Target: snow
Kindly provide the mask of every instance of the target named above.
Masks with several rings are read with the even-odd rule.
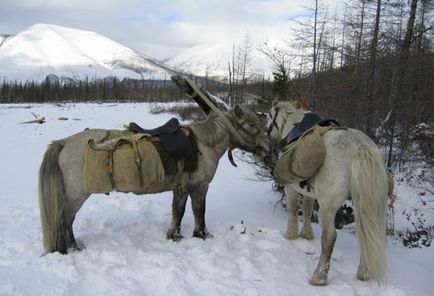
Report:
[[[189,204],[182,224],[183,241],[176,243],[165,239],[171,216],[171,193],[140,196],[118,193],[91,196],[78,214],[74,226],[77,240],[86,247],[81,251],[63,255],[56,253],[41,256],[43,252],[37,193],[37,175],[42,156],[50,141],[73,134],[87,127],[119,129],[132,120],[144,126],[155,127],[174,115],[163,113],[153,116],[149,111],[156,106],[149,104],[80,104],[0,105],[0,132],[2,136],[0,178],[2,185],[0,189],[0,295],[250,295],[394,295],[432,295],[434,272],[434,248],[408,249],[390,239],[388,243],[388,285],[383,287],[371,282],[361,282],[355,279],[359,255],[355,235],[344,231],[338,231],[338,237],[332,258],[328,286],[314,287],[308,284],[320,254],[320,228],[314,224],[316,238],[312,241],[302,240],[288,241],[282,237],[286,222],[286,212],[277,204],[278,196],[272,191],[270,182],[254,182],[254,168],[239,159],[244,155],[238,151],[238,168],[232,167],[224,155],[207,195],[207,225],[214,238],[206,241],[191,237],[194,226],[193,216]],[[46,118],[45,124],[19,124],[34,119],[32,113]],[[69,120],[58,120],[64,116]]]
[[[141,79],[169,79],[170,71],[160,66],[155,60],[121,45],[112,40],[93,32],[75,29],[49,24],[36,24],[12,37],[5,40],[0,48],[0,79],[8,81],[43,81],[47,75],[53,74],[60,78],[69,78],[79,80],[102,78],[114,76],[120,79],[126,78]]]

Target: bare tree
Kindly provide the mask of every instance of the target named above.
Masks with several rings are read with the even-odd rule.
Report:
[[[378,38],[380,22],[381,11],[382,5],[381,0],[376,0],[376,12],[374,25],[373,36],[370,45],[369,70],[367,80],[367,87],[366,100],[367,104],[366,117],[365,127],[366,127],[365,131],[369,136],[373,137],[372,128],[372,103],[373,99],[374,83],[375,79],[374,78],[376,70],[377,60],[378,42]]]
[[[402,104],[404,100],[401,96],[400,91],[402,85],[403,73],[407,65],[409,57],[411,44],[413,39],[413,33],[417,7],[418,0],[411,0],[410,10],[409,17],[407,23],[404,40],[401,43],[399,51],[398,60],[394,70],[389,100],[391,104],[391,120],[390,127],[391,131],[390,135],[388,153],[387,162],[387,166],[390,167],[392,166],[392,157],[393,145],[395,138],[395,130],[397,121],[397,117],[402,117]]]
[[[247,83],[247,71],[249,66],[251,51],[252,50],[250,37],[247,34],[243,42],[240,46],[239,50],[241,58],[239,67],[241,72],[241,83],[240,96],[240,100],[243,100],[245,88]]]
[[[307,68],[309,68],[310,78],[309,84],[304,93],[310,98],[311,104],[311,109],[316,109],[317,105],[316,94],[316,83],[317,75],[320,59],[320,55],[323,43],[323,38],[325,38],[325,33],[327,21],[327,6],[323,5],[320,0],[312,0],[313,2],[311,7],[304,7],[312,13],[312,17],[303,21],[293,20],[297,26],[293,30],[294,37],[288,42],[288,46],[299,52],[294,53],[298,55],[299,67],[299,73],[305,73]]]

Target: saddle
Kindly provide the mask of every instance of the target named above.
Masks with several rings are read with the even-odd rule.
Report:
[[[316,125],[323,126],[341,126],[340,123],[333,119],[322,119],[318,114],[314,113],[306,113],[303,118],[299,123],[295,123],[293,128],[290,131],[286,137],[281,140],[280,144],[280,148],[282,149],[293,142],[297,140],[302,134]]]
[[[179,121],[175,118],[171,118],[170,120],[161,126],[153,129],[145,129],[141,127],[137,124],[133,122],[129,123],[128,128],[135,133],[139,133],[151,135],[154,138],[150,140],[156,142],[160,142],[162,147],[167,154],[176,160],[181,160],[189,158],[193,152],[193,146],[189,139],[188,135],[184,134],[181,128]]]
[[[182,161],[182,172],[194,172],[197,168],[198,154],[197,143],[193,132],[189,129],[181,127],[181,126],[177,118],[171,118],[170,120],[161,126],[153,129],[145,129],[134,122],[129,123],[128,129],[134,133],[147,134],[151,136],[150,140],[158,151],[165,170],[166,174],[172,174],[179,173],[179,162]]]

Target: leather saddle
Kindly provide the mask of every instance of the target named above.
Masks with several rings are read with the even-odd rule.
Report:
[[[188,136],[184,134],[181,128],[179,121],[175,118],[171,118],[170,120],[161,126],[153,129],[145,129],[141,127],[137,124],[133,122],[129,123],[128,128],[132,131],[138,133],[142,133],[151,135],[154,139],[154,141],[158,141],[167,154],[171,157],[176,160],[181,160],[189,158],[193,152],[193,146]]]
[[[321,126],[328,126],[332,125],[341,126],[340,123],[333,119],[322,119],[318,114],[314,113],[306,113],[303,118],[299,123],[295,123],[293,128],[290,131],[286,137],[281,140],[280,145],[281,149],[285,147],[291,143],[297,140],[303,133],[317,124]]]

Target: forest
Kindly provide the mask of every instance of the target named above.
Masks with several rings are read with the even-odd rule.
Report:
[[[416,0],[406,1],[346,1],[342,15],[329,17],[329,12],[316,0],[312,8],[314,18],[305,23],[301,23],[294,39],[288,42],[293,50],[298,44],[302,56],[298,55],[281,48],[269,46],[263,51],[275,62],[277,70],[274,74],[273,89],[281,99],[294,98],[309,108],[327,116],[341,120],[347,126],[354,127],[362,130],[386,147],[387,153],[386,157],[388,166],[402,166],[410,157],[418,157],[432,165],[434,145],[432,129],[434,104],[433,89],[434,76],[433,33],[433,2]],[[420,154],[414,156],[416,145]]]

